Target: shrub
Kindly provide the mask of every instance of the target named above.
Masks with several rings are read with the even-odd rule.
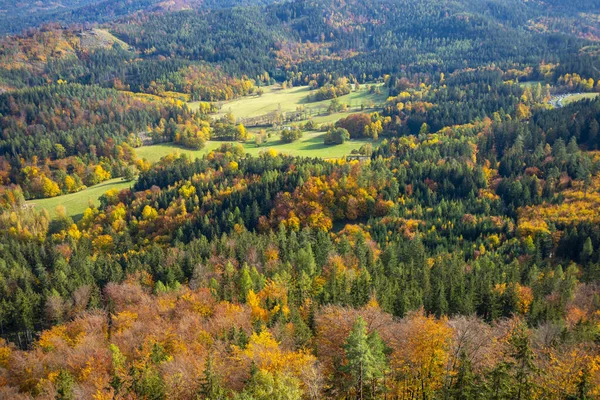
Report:
[[[302,132],[299,128],[294,126],[295,127],[285,127],[280,133],[281,140],[286,143],[290,143],[297,140],[301,138],[303,133]]]
[[[324,140],[325,145],[333,145],[342,144],[351,137],[347,129],[337,127],[339,128],[333,128],[329,129],[325,135]]]

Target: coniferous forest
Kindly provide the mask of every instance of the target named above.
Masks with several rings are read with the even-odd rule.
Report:
[[[491,400],[600,399],[600,2],[596,0],[205,0],[65,0],[57,3],[0,1],[0,399],[172,399],[293,400],[306,399]]]

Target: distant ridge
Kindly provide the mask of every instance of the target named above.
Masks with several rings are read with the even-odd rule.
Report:
[[[0,35],[19,33],[28,28],[36,27],[51,22],[66,24],[106,23],[139,12],[178,11],[188,9],[206,9],[227,8],[239,6],[247,6],[264,5],[276,2],[272,0],[124,0],[65,0],[46,3],[42,5],[37,1],[29,0],[17,2],[13,0],[0,0]]]

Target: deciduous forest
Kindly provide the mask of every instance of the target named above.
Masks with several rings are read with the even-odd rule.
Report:
[[[64,1],[56,3],[0,1],[0,240],[0,399],[204,399],[263,400],[330,399],[469,400],[600,399],[600,2],[554,0],[300,0]],[[85,196],[100,184],[106,187],[99,199]]]

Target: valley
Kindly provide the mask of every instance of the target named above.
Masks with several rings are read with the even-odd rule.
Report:
[[[49,2],[0,0],[0,399],[127,400],[351,400],[588,400],[600,397],[600,0],[173,0],[68,0]]]

